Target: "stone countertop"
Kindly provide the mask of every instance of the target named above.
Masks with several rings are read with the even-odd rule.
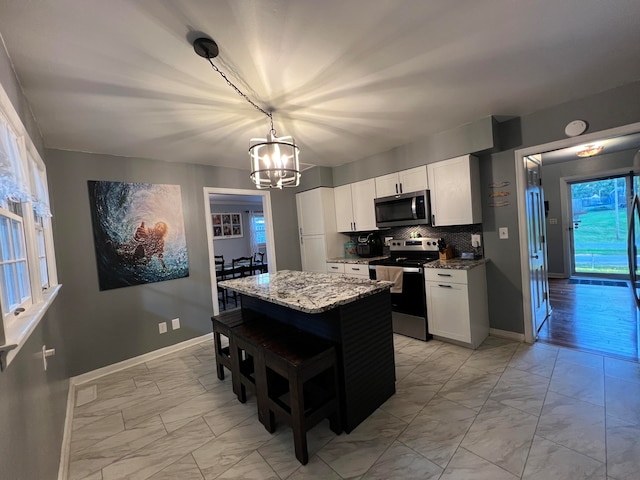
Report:
[[[424,268],[436,268],[443,269],[464,270],[468,270],[478,266],[485,263],[489,260],[485,258],[479,259],[462,259],[457,257],[452,259],[444,260],[437,260],[424,264]]]
[[[369,262],[376,260],[384,259],[390,257],[387,255],[385,256],[379,256],[366,258],[364,257],[349,258],[345,257],[337,257],[326,259],[327,263],[363,264],[369,264]]]
[[[390,289],[394,282],[371,280],[363,278],[308,272],[283,270],[275,273],[269,273],[230,280],[221,281],[217,284],[242,294],[308,313],[320,313],[374,294]]]

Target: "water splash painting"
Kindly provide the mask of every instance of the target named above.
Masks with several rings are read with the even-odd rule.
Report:
[[[102,181],[88,181],[89,193],[100,290],[106,290],[187,277],[189,273],[180,186]]]

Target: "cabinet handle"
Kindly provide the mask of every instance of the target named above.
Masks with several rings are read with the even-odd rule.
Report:
[[[361,269],[359,268],[352,267],[351,269],[354,271],[358,271]]]
[[[450,277],[453,275],[449,274],[443,274],[439,273],[436,275],[444,277]]]
[[[436,215],[432,215],[432,225],[436,225],[435,216]]]
[[[400,185],[400,193],[402,194],[403,193],[402,184],[403,183],[398,184]]]
[[[334,266],[329,267],[332,269],[338,269],[338,267]]]
[[[303,234],[302,227],[299,228],[300,233],[301,237]]]
[[[300,240],[300,242],[303,246],[303,238],[301,235]]]
[[[395,185],[396,194],[400,193],[398,191],[398,184],[395,184]]]
[[[439,287],[446,288],[453,288],[451,287],[453,286],[449,285],[438,284]]]

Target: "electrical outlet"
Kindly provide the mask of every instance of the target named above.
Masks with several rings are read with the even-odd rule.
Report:
[[[171,320],[172,325],[172,329],[175,330],[180,328],[180,320],[179,318],[175,318]]]
[[[477,248],[481,246],[481,236],[477,234],[472,234],[471,237],[471,241],[472,247],[476,247]]]
[[[502,239],[507,239],[509,238],[508,227],[500,227],[499,230],[499,238]]]
[[[158,325],[160,335],[161,334],[167,333],[167,323],[165,322],[160,322]]]

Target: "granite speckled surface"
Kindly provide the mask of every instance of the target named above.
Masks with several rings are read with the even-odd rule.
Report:
[[[220,286],[233,290],[239,293],[308,313],[320,313],[331,309],[389,289],[393,286],[393,282],[372,280],[364,278],[308,272],[283,270],[275,273],[269,273],[219,282]]]
[[[447,260],[437,260],[424,264],[424,268],[434,268],[447,269],[464,270],[468,270],[485,263],[489,260],[485,258],[472,260],[468,259],[462,259],[458,257]]]
[[[337,263],[360,264],[369,264],[370,261],[378,260],[388,258],[388,254],[387,256],[379,256],[367,258],[361,257],[354,258],[340,257],[328,258],[326,263]]]

